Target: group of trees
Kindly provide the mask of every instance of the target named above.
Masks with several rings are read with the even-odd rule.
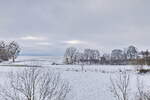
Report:
[[[100,56],[100,52],[98,50],[92,49],[86,49],[82,52],[81,52],[77,49],[73,47],[68,48],[66,50],[66,54],[65,52],[64,59],[65,57],[64,62],[67,64],[98,64],[99,62]]]
[[[13,63],[17,57],[18,56],[20,52],[20,48],[17,42],[13,41],[9,43],[3,42],[5,41],[0,41],[0,61],[7,61],[11,59],[13,60]]]
[[[123,50],[120,49],[116,49],[112,50],[111,55],[111,64],[129,64],[133,63],[135,59],[139,58],[139,54],[137,48],[134,46],[129,46],[129,47]]]
[[[129,46],[128,48],[121,50],[123,49],[117,49],[111,50],[113,51],[109,54],[100,54],[99,50],[93,49],[85,49],[82,51],[78,50],[77,48],[71,47],[67,48],[64,56],[64,60],[65,64],[104,64],[119,65],[136,64],[146,64],[150,63],[150,52],[148,50],[144,51],[138,52],[137,48],[134,46]]]

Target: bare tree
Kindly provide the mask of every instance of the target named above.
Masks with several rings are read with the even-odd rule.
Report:
[[[110,76],[111,85],[110,89],[116,99],[117,100],[129,100],[129,86],[130,78],[129,74],[128,74],[124,71],[125,72],[121,72],[116,78],[111,78]]]
[[[131,46],[128,47],[127,52],[127,58],[130,59],[136,59],[138,54],[137,48],[136,47],[131,45]]]
[[[4,41],[0,41],[0,60],[3,61],[8,61],[9,60],[8,53],[6,47],[6,45]]]
[[[84,52],[84,60],[88,65],[90,63],[91,55],[91,49],[85,49]]]
[[[90,49],[85,49],[84,52],[84,60],[89,64],[98,64],[100,61],[100,52],[98,50]]]
[[[14,63],[15,61],[15,60],[19,54],[21,49],[20,48],[17,42],[13,41],[7,46],[9,56],[10,60],[12,57],[13,61]]]
[[[23,70],[24,71],[13,73],[15,72],[11,72],[8,78],[9,78],[9,82],[8,87],[2,86],[0,89],[0,99],[3,100],[64,100],[69,92],[70,91],[70,87],[68,83],[60,78],[60,74],[56,74],[56,73],[50,71],[46,71],[46,72],[41,69],[33,68],[27,68]]]
[[[84,57],[83,53],[77,50],[73,57],[73,60],[74,64],[80,64],[81,62],[84,58]]]
[[[77,50],[77,49],[73,47],[68,47],[70,48],[67,48],[64,56],[65,60],[65,63],[68,64],[73,64],[74,59],[73,58]]]
[[[119,49],[114,49],[113,51],[112,49],[111,56],[111,60],[112,64],[122,64],[123,58],[123,51]]]
[[[135,96],[135,99],[138,100],[150,100],[150,91],[147,91],[144,87],[143,81],[140,80],[138,76],[137,78],[137,92]]]

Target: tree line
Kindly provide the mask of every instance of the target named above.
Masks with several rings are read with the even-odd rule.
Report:
[[[20,47],[17,42],[13,41],[12,41],[8,43],[7,43],[4,41],[0,41],[0,62],[4,61],[8,61],[8,60],[12,59],[13,63],[19,54],[21,50]]]
[[[102,64],[109,65],[107,64],[114,65],[124,65],[133,64],[137,65],[135,64],[143,65],[148,64],[149,66],[150,62],[150,52],[148,50],[144,51],[138,51],[138,50],[134,45],[133,47],[132,45],[124,49],[115,49],[111,51],[111,53],[100,54],[100,51],[96,49],[86,49],[82,50],[82,51],[74,47],[70,47],[66,49],[64,56],[64,63],[67,64],[90,64],[88,65],[93,64]]]

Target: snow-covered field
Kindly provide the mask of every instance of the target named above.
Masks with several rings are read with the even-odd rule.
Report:
[[[39,65],[46,70],[49,69],[60,72],[62,77],[70,83],[71,87],[71,91],[68,96],[67,99],[68,100],[115,100],[110,92],[109,88],[110,86],[110,76],[115,76],[121,72],[122,70],[126,70],[131,76],[131,84],[132,94],[136,93],[135,92],[136,82],[136,77],[139,76],[140,76],[140,78],[147,82],[148,85],[149,74],[143,75],[138,75],[136,71],[137,66],[122,66],[98,65],[84,65],[84,69],[82,72],[81,68],[82,69],[80,65],[50,65],[54,62],[60,64],[62,64],[63,59],[61,58],[63,57],[56,57],[38,56],[34,56],[36,57],[30,56],[20,56],[16,61],[15,63],[9,62],[4,62],[0,64],[0,79],[2,83],[5,78],[6,78],[7,72],[14,71],[19,71],[25,67],[24,65]]]

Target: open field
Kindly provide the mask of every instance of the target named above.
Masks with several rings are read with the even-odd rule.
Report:
[[[28,66],[33,65],[37,65],[44,69],[45,70],[49,69],[53,71],[55,71],[61,73],[61,76],[70,83],[71,87],[71,91],[68,96],[67,99],[68,100],[115,100],[110,92],[109,88],[111,84],[110,83],[110,76],[113,77],[114,77],[121,72],[125,70],[131,77],[130,87],[132,91],[131,90],[132,93],[130,94],[135,94],[136,88],[136,77],[139,76],[139,78],[143,80],[147,85],[150,85],[149,82],[148,77],[150,77],[149,74],[141,75],[136,72],[136,67],[138,66],[120,66],[100,65],[84,65],[84,69],[82,71],[81,65],[52,65],[51,66],[52,62],[56,62],[62,64],[62,58],[57,58],[59,57],[54,58],[50,57],[28,57],[22,56],[18,58],[15,63],[9,62],[5,62],[0,64],[0,79],[2,84],[7,78],[6,77],[8,72],[13,71],[18,71],[23,70],[28,64]]]

